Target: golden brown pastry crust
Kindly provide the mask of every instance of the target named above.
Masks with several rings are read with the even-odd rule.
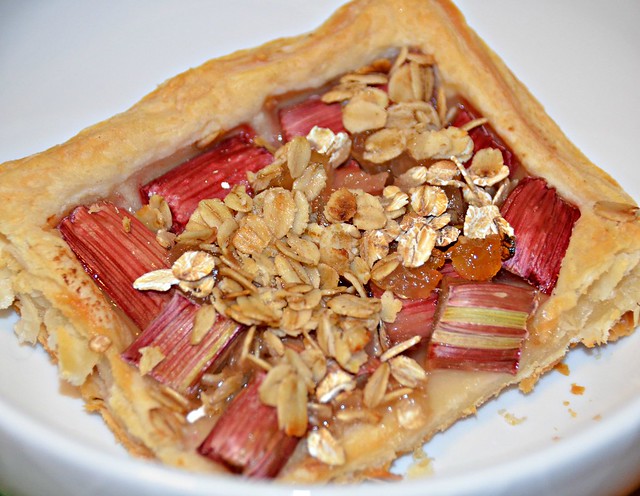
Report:
[[[128,321],[112,309],[52,226],[74,206],[113,195],[124,182],[137,181],[156,170],[146,167],[212,139],[219,132],[250,120],[261,111],[267,97],[319,85],[405,45],[433,54],[446,85],[465,97],[492,125],[532,175],[541,176],[581,211],[553,294],[536,313],[518,376],[448,371],[433,371],[424,397],[398,403],[382,420],[383,428],[355,424],[343,437],[348,463],[332,468],[306,456],[303,442],[281,475],[284,480],[309,482],[358,479],[367,468],[380,467],[468,413],[509,384],[523,381],[522,389],[529,389],[538,376],[562,358],[569,344],[581,341],[590,346],[607,341],[609,330],[630,311],[637,326],[640,288],[640,224],[635,216],[609,215],[609,202],[636,205],[611,177],[591,163],[563,134],[528,91],[471,29],[454,6],[445,0],[357,0],[341,8],[331,19],[311,34],[276,41],[205,63],[168,81],[129,110],[85,130],[64,144],[24,159],[1,165],[0,177],[0,307],[19,300],[23,321],[18,330],[21,338],[33,342],[38,336],[58,359],[61,377],[81,388],[90,408],[101,412],[118,437],[133,453],[156,456],[168,463],[205,471],[220,470],[211,462],[182,447],[171,426],[174,410],[159,387],[119,359],[119,353],[131,338]],[[109,336],[114,343],[103,355],[89,350],[89,340],[100,333]]]

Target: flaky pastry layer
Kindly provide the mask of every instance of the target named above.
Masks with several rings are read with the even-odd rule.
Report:
[[[537,310],[517,375],[448,371],[432,371],[424,395],[389,411],[379,425],[355,424],[342,438],[348,463],[334,468],[310,458],[302,442],[280,476],[284,480],[302,482],[358,479],[417,446],[511,384],[518,383],[528,391],[540,375],[561,360],[569,346],[580,341],[589,346],[607,342],[610,330],[624,318],[630,327],[637,325],[640,294],[640,224],[636,216],[617,215],[618,205],[636,205],[611,177],[591,163],[564,135],[540,105],[494,53],[476,36],[453,5],[443,0],[358,0],[344,6],[316,31],[296,38],[283,39],[208,62],[169,80],[130,109],[85,130],[66,143],[26,158],[1,165],[0,175],[0,308],[15,304],[22,317],[16,329],[20,339],[30,342],[40,341],[57,360],[62,378],[80,387],[90,409],[101,413],[120,441],[134,454],[157,457],[167,463],[199,471],[224,470],[181,443],[170,401],[161,387],[121,360],[119,354],[131,341],[131,324],[109,304],[84,271],[54,226],[74,206],[112,196],[125,183],[140,182],[161,170],[157,163],[172,163],[172,157],[185,154],[260,113],[268,97],[318,86],[406,45],[432,55],[447,86],[470,102],[491,124],[531,175],[542,177],[563,197],[581,210],[553,295]],[[114,344],[104,353],[91,352],[88,343],[95,335],[107,335]]]

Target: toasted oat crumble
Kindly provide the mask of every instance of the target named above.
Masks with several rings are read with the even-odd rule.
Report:
[[[475,152],[468,131],[487,122],[478,118],[461,127],[448,126],[446,100],[431,55],[411,52],[404,47],[387,73],[373,70],[385,66],[382,62],[344,76],[321,97],[325,103],[342,102],[344,127],[352,134],[365,134],[363,158],[373,164],[383,164],[404,154],[415,165],[397,173],[379,194],[341,187],[323,197],[331,171],[348,161],[354,147],[351,136],[315,126],[306,137],[296,137],[275,151],[273,163],[248,177],[254,196],[250,196],[244,186],[234,186],[223,200],[201,200],[183,232],[176,237],[168,233],[173,220],[165,199],[155,195],[135,215],[157,233],[157,241],[168,250],[177,243],[190,248],[170,267],[145,274],[133,284],[139,290],[166,291],[175,285],[187,294],[205,300],[196,317],[190,340],[197,344],[218,313],[250,327],[242,344],[240,359],[268,372],[259,390],[261,401],[277,409],[279,427],[292,436],[307,436],[308,454],[329,465],[344,465],[346,456],[331,422],[377,421],[379,406],[401,398],[408,398],[428,381],[428,371],[406,353],[421,341],[419,335],[391,347],[384,326],[394,322],[404,299],[388,289],[378,298],[367,290],[369,282],[379,283],[399,268],[419,268],[456,243],[460,236],[482,239],[492,234],[514,235],[497,206],[511,186],[500,150],[490,148]],[[200,398],[205,410],[215,414],[243,386],[243,377],[236,369],[208,375],[202,380],[218,388],[204,388]],[[451,217],[450,190],[455,189],[468,205],[462,223]],[[153,348],[142,350],[141,373],[147,373],[164,358]],[[415,421],[415,409],[410,402],[399,409],[400,422],[409,426]],[[289,176],[292,185],[284,187],[280,178]],[[315,210],[316,201],[323,200],[323,210]],[[378,86],[388,84],[388,93]]]

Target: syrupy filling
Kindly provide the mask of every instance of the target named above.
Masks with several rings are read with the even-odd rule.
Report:
[[[540,178],[528,177],[515,156],[487,121],[458,96],[450,99],[431,56],[402,48],[396,58],[379,60],[318,91],[266,102],[260,135],[248,124],[218,139],[209,149],[138,188],[144,205],[132,213],[107,201],[76,208],[58,228],[89,274],[141,331],[121,356],[142,374],[168,388],[185,404],[184,444],[235,472],[254,477],[275,477],[303,437],[310,456],[332,466],[346,463],[339,435],[353,421],[375,422],[392,402],[418,396],[435,368],[451,368],[490,374],[516,374],[527,333],[527,322],[541,296],[552,293],[578,212]]]

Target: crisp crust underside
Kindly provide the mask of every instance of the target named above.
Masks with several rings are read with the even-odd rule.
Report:
[[[401,46],[412,46],[433,54],[443,79],[485,116],[531,174],[542,177],[581,211],[553,294],[535,314],[518,375],[442,371],[433,371],[424,394],[394,406],[379,425],[355,424],[343,437],[348,462],[342,467],[325,466],[306,455],[303,442],[280,476],[287,481],[309,482],[362,479],[369,469],[381,467],[466,415],[509,384],[520,383],[523,390],[529,390],[541,374],[562,359],[570,344],[582,342],[589,346],[607,342],[610,330],[624,317],[637,326],[640,285],[640,227],[638,219],[616,220],[594,208],[598,201],[636,204],[611,177],[591,163],[564,135],[525,88],[465,23],[459,12],[446,1],[394,0],[360,0],[342,7],[327,23],[311,34],[274,42],[212,61],[169,80],[129,110],[85,130],[66,143],[24,159],[2,164],[0,179],[0,309],[16,302],[22,317],[16,329],[21,340],[35,342],[38,338],[58,361],[61,377],[80,387],[89,409],[100,412],[119,440],[135,455],[155,456],[168,463],[200,471],[220,471],[220,467],[188,450],[182,449],[177,437],[176,410],[154,381],[141,377],[118,357],[131,338],[130,323],[109,305],[52,226],[74,206],[112,195],[121,183],[146,175],[147,166],[212,138],[216,133],[252,119],[261,110],[266,97],[320,85]],[[88,341],[99,333],[110,337],[114,344],[103,354],[90,351]]]

